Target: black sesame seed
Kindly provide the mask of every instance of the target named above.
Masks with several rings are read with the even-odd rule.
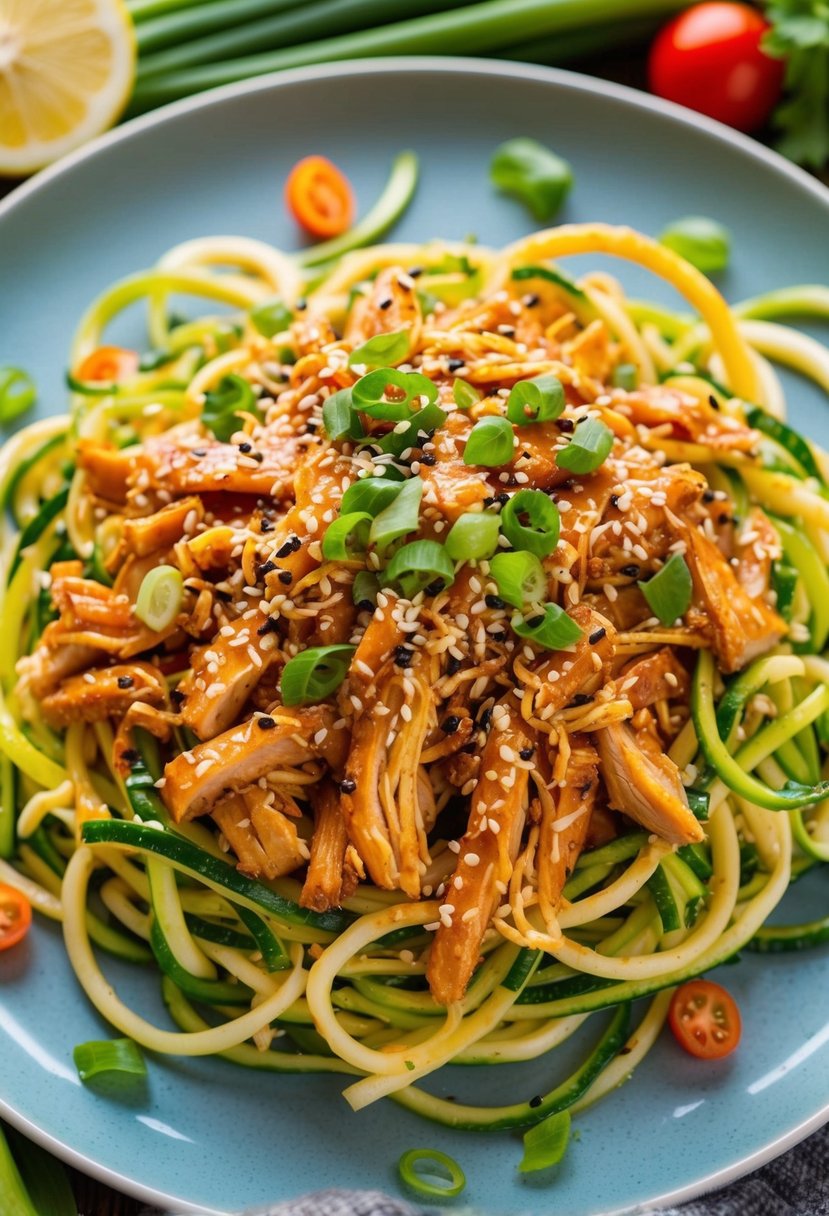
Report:
[[[262,730],[270,730],[276,728],[276,723],[273,717],[267,716],[262,716],[256,719],[258,727]]]
[[[728,513],[724,512],[718,516],[718,520],[719,524],[724,526],[733,521]]]
[[[250,453],[252,450],[252,446],[249,442],[244,442],[239,444],[239,451],[244,454]]]
[[[202,458],[206,457],[207,453],[206,449],[191,449],[191,455],[197,458]]]
[[[620,573],[628,577],[638,577],[640,570],[640,566],[634,563],[630,563],[621,568]]]
[[[122,675],[117,678],[117,685],[119,689],[128,689],[134,687],[134,680],[132,676],[126,675]]]
[[[260,464],[264,462],[264,453],[257,451],[251,453],[251,459]]]
[[[318,429],[318,423],[311,421],[306,424],[305,429],[305,434],[315,434]]]
[[[510,496],[504,492],[500,492],[500,493],[496,495],[494,501],[498,503],[502,506],[506,505],[510,500]]]
[[[406,668],[410,666],[414,656],[412,649],[404,645],[398,645],[395,649],[395,665],[402,668]]]
[[[483,501],[483,505],[485,508],[493,505],[496,501],[495,497],[486,496]]]
[[[579,793],[581,798],[585,799],[590,792],[593,783],[590,780],[580,787]]]
[[[716,398],[713,394],[709,394],[708,399],[709,404],[714,410],[718,412],[720,411],[720,407],[719,403]]]
[[[283,570],[279,572],[278,578],[281,583],[287,586],[291,584],[293,577],[290,571]]]
[[[543,1097],[540,1095],[536,1095],[530,1099],[528,1104],[532,1108],[536,1108],[540,1106],[543,1101]]]
[[[492,609],[503,609],[505,605],[503,600],[498,595],[488,594],[485,597],[486,606]]]
[[[613,508],[618,508],[619,502],[619,496],[615,494],[610,495],[610,503]]]
[[[560,431],[568,434],[573,432],[575,428],[572,420],[568,418],[560,418],[558,421],[558,426]]]
[[[487,730],[490,725],[492,717],[492,709],[490,706],[481,714],[479,722],[482,729]]]
[[[277,632],[279,628],[279,623],[277,619],[273,617],[268,617],[262,625],[257,628],[257,636],[263,636],[272,632]]]
[[[436,465],[437,459],[435,455],[431,453],[424,453],[420,459],[420,463],[428,467]]]
[[[601,627],[588,636],[589,644],[594,645],[596,644],[606,637],[606,628]]]
[[[465,360],[456,358],[450,358],[447,365],[450,372],[456,371],[465,366]]]
[[[132,765],[136,763],[140,760],[140,754],[136,749],[128,748],[121,752],[121,760],[126,763]]]
[[[272,520],[267,517],[263,517],[260,522],[260,531],[263,533],[267,533],[273,530],[274,525]]]
[[[519,758],[525,761],[529,761],[532,757],[534,753],[534,747],[528,746],[519,750]]]
[[[454,734],[458,730],[460,723],[460,718],[456,715],[449,715],[441,724],[441,730],[448,735]]]
[[[344,794],[352,794],[356,791],[357,785],[356,781],[352,778],[346,777],[339,784],[340,792]]]
[[[415,279],[421,276],[424,272],[423,267],[419,266],[415,266],[408,269],[407,273],[410,277]]]
[[[540,297],[534,292],[523,297],[522,302],[525,307],[532,308],[536,306],[540,301]]]
[[[451,676],[457,673],[460,669],[462,664],[460,660],[454,656],[450,656],[447,663],[447,674]]]
[[[715,492],[710,489],[703,492],[702,498],[703,502],[708,503],[715,501],[716,496]]]
[[[514,474],[510,473],[508,476],[506,484],[511,487],[517,486],[519,484]]]
[[[375,606],[370,599],[362,599],[356,606],[359,611],[365,611],[372,610]]]
[[[257,571],[258,578],[263,578],[268,574],[276,570],[277,568],[276,563],[271,560],[268,560],[258,566]]]
[[[469,754],[474,754],[477,746],[475,742],[470,742],[462,747],[460,750],[462,753]]]
[[[442,592],[444,588],[444,583],[442,579],[438,579],[429,584],[425,589],[426,594],[432,597],[436,596]]]
[[[379,309],[384,311],[391,307],[393,301],[392,297],[387,297],[378,303]]]
[[[579,707],[591,703],[594,699],[592,694],[578,693],[573,696],[569,704],[569,707]]]
[[[294,552],[294,540],[297,539],[292,537],[280,547],[276,554],[276,558],[284,558]]]
[[[181,706],[186,699],[185,694],[177,689],[173,689],[170,693],[170,698],[173,703],[178,706]]]
[[[538,627],[544,622],[545,618],[543,615],[539,615],[527,620],[526,621],[527,626],[532,629]]]
[[[215,596],[223,603],[230,603],[233,599],[232,593],[223,589],[216,588],[214,591]]]
[[[296,301],[295,307],[296,311],[303,311],[307,309],[307,299],[301,298]]]

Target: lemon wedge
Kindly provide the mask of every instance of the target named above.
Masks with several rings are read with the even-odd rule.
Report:
[[[136,54],[132,22],[123,0],[0,0],[0,175],[24,175],[37,170],[112,126],[129,98],[134,78]]]

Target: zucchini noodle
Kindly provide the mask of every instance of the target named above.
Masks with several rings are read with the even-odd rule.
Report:
[[[765,926],[796,875],[829,862],[829,488],[825,455],[788,425],[781,366],[829,391],[829,353],[782,318],[828,315],[825,288],[791,288],[730,308],[709,281],[675,254],[630,230],[591,223],[543,231],[499,251],[467,243],[383,244],[312,262],[238,236],[198,237],[103,293],[82,317],[70,355],[70,414],[22,430],[0,454],[5,592],[0,625],[0,876],[63,928],[67,955],[83,992],[110,1025],[158,1054],[212,1055],[273,1073],[343,1073],[354,1111],[383,1098],[445,1126],[490,1132],[530,1126],[561,1110],[582,1111],[628,1079],[658,1038],[676,986],[733,959],[738,951],[820,947],[826,925]],[[567,1061],[565,1082],[532,1098],[493,1078],[490,1106],[443,1097],[443,1064],[496,1067],[551,1056]],[[684,297],[684,313],[632,299],[604,272],[571,279],[558,260],[607,253],[655,272]],[[100,950],[132,962],[158,979],[174,1030],[148,1023],[118,996],[101,967]],[[137,301],[147,309],[148,345],[142,354],[106,346],[107,327]]]

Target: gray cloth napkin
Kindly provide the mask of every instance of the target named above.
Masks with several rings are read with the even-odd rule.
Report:
[[[725,1188],[682,1205],[660,1211],[660,1216],[829,1216],[829,1127],[825,1127],[801,1144],[749,1176]],[[248,1216],[421,1216],[421,1210],[404,1201],[373,1191],[327,1190],[308,1195],[292,1201],[258,1209]],[[549,1193],[549,1202],[539,1203],[539,1191],[529,1200],[526,1207],[555,1211],[555,1187],[552,1183]]]

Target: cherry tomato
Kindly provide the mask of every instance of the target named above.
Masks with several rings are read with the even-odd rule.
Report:
[[[74,374],[78,381],[114,383],[128,378],[138,372],[139,356],[135,351],[112,345],[104,345],[91,352],[77,367]]]
[[[312,236],[323,239],[339,235],[347,230],[353,223],[355,209],[353,191],[347,178],[332,162],[321,156],[309,156],[298,162],[289,175],[285,189],[286,204],[298,223]]]
[[[745,3],[725,2],[705,2],[687,9],[667,24],[656,36],[649,55],[648,74],[651,91],[664,98],[681,104],[742,131],[753,131],[765,122],[779,97],[783,83],[784,63],[763,53],[760,46],[762,37],[769,26],[757,10]]]
[[[15,945],[27,934],[32,918],[31,906],[25,896],[13,887],[0,882],[0,952]]]
[[[694,979],[680,986],[674,994],[669,1009],[668,1022],[677,1040],[686,1051],[700,1059],[718,1059],[729,1055],[738,1045],[741,1035],[741,1018],[735,1001],[723,987],[707,979]]]

